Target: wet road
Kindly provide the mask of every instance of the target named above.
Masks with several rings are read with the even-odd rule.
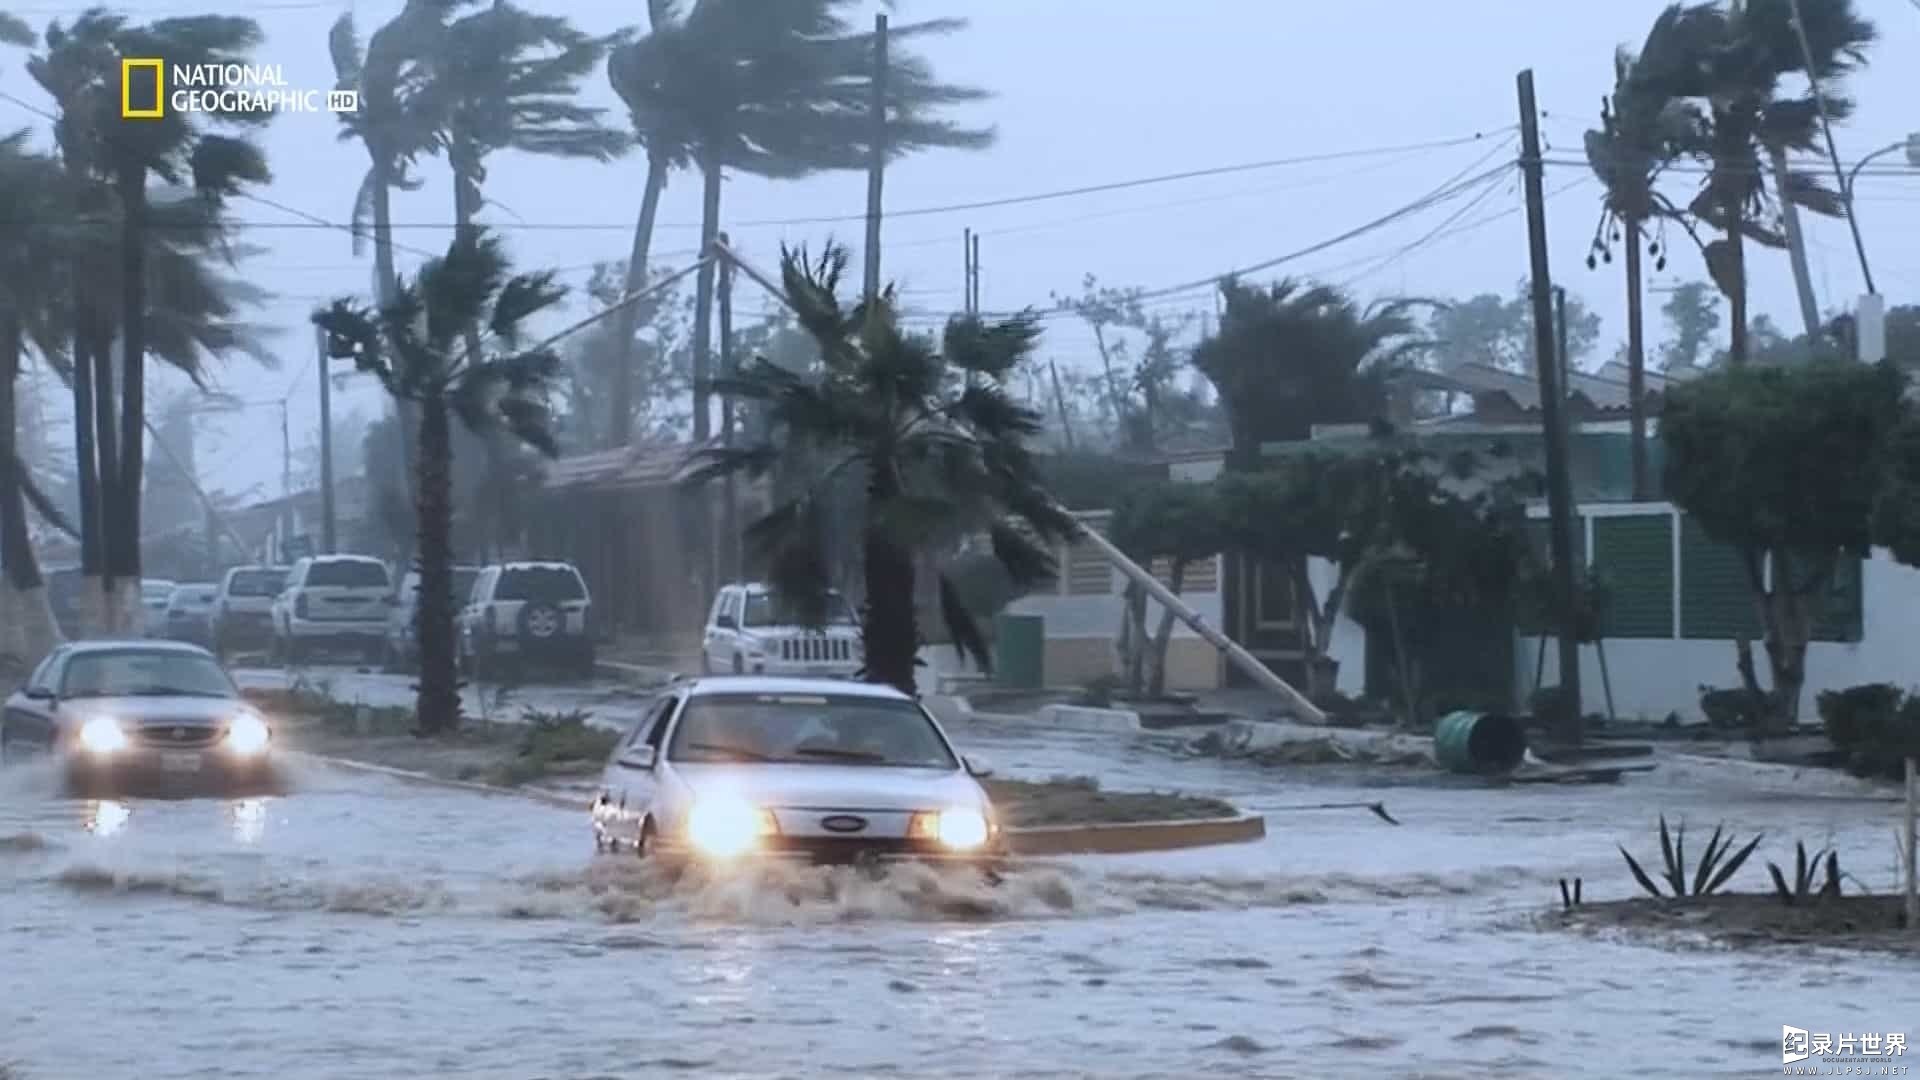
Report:
[[[1273,813],[1260,845],[1029,867],[995,890],[967,876],[908,869],[880,881],[808,869],[672,881],[625,857],[593,858],[581,814],[320,769],[298,777],[297,794],[271,801],[92,804],[53,800],[47,774],[19,768],[0,775],[0,1049],[25,1078],[246,1077],[933,1076],[1249,1077],[1331,1075],[1580,1077],[1619,1073],[1754,1076],[1773,1072],[1779,1026],[1914,1032],[1920,989],[1910,962],[1803,951],[1669,950],[1531,930],[1527,916],[1549,904],[1554,876],[1582,874],[1595,900],[1632,890],[1613,843],[1653,855],[1653,815],[1770,833],[1737,885],[1757,889],[1792,838],[1839,845],[1849,870],[1876,888],[1892,881],[1891,808],[1813,799],[1815,782],[1757,793],[1736,767],[1670,766],[1619,788],[1467,790],[1365,787],[1331,772],[1284,773],[1112,749],[1106,741],[975,726],[955,734],[1014,775],[1095,774],[1109,787],[1206,790]],[[1288,813],[1279,806],[1382,797],[1406,826],[1392,829],[1361,813]]]

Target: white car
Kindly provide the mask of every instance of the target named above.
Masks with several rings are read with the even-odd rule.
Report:
[[[1005,838],[988,796],[977,779],[991,775],[979,762],[963,758],[931,715],[918,702],[891,687],[831,680],[719,676],[682,681],[667,689],[613,752],[591,812],[597,849],[684,860],[723,861],[777,856],[833,863],[901,860],[963,861],[990,867],[1006,855]]]
[[[591,597],[583,577],[573,565],[560,562],[513,562],[488,567],[478,574],[456,617],[459,657],[466,670],[482,673],[542,664],[561,667],[577,677],[592,678],[596,659],[596,646],[590,630]]]
[[[167,609],[177,583],[171,580],[151,579],[142,579],[140,587],[140,597],[143,621],[142,632],[146,637],[165,638],[167,627]]]
[[[384,648],[389,606],[395,601],[386,564],[372,557],[352,555],[324,555],[299,559],[290,570],[283,590],[272,604],[273,651],[280,660],[297,664],[312,650],[340,649],[355,651],[374,664],[380,661]]]
[[[760,584],[726,585],[717,592],[703,636],[702,672],[842,678],[855,678],[865,665],[859,626],[845,599],[838,592],[829,594],[826,624],[818,629],[807,629],[793,614],[783,610],[768,587]]]

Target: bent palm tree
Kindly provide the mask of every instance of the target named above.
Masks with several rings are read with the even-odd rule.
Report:
[[[529,320],[565,297],[550,271],[510,276],[508,259],[498,240],[478,232],[457,238],[444,257],[427,262],[414,281],[401,280],[392,301],[375,311],[343,298],[313,316],[325,333],[331,358],[352,360],[358,370],[373,375],[393,398],[419,408],[420,426],[415,474],[420,599],[414,619],[421,663],[416,706],[420,734],[439,734],[458,726],[460,711],[453,623],[451,417],[457,415],[466,428],[479,434],[501,428],[547,455],[556,452],[547,424],[546,391],[558,368],[558,356],[549,348],[523,348],[523,329]],[[499,350],[490,356],[470,352],[464,341],[468,327],[482,325]]]
[[[834,480],[856,475],[866,488],[860,515],[864,603],[861,618],[867,680],[913,692],[919,632],[915,603],[917,567],[982,534],[1016,586],[1029,587],[1052,576],[1055,563],[1047,545],[1075,534],[1078,525],[1045,494],[1026,441],[1041,430],[1041,415],[1016,403],[1007,390],[1009,376],[1030,356],[1039,331],[1028,316],[991,324],[972,318],[950,320],[940,343],[900,330],[891,289],[873,303],[844,308],[837,294],[849,258],[844,248],[832,247],[815,263],[795,251],[783,255],[783,289],[823,356],[817,380],[758,358],[743,374],[720,382],[723,391],[763,405],[766,437],[755,446],[705,449],[689,483],[737,473],[762,480],[794,457],[815,464],[814,473],[747,527],[747,539],[766,556],[774,588],[816,623],[824,617],[830,581],[827,538]],[[938,580],[941,615],[956,647],[984,668],[988,663],[985,641],[945,567]]]

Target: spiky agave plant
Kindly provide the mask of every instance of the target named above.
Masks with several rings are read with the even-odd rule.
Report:
[[[1829,849],[1819,849],[1809,856],[1803,842],[1796,841],[1796,858],[1793,884],[1790,889],[1782,868],[1769,861],[1767,865],[1778,897],[1789,906],[1814,898],[1823,899],[1840,896],[1840,874],[1836,851]],[[1824,857],[1825,880],[1816,894],[1813,887],[1815,878],[1821,871]]]
[[[1684,846],[1684,823],[1671,833],[1663,814],[1658,821],[1665,880],[1674,898],[1700,897],[1714,894],[1731,878],[1751,855],[1765,835],[1757,834],[1737,851],[1732,851],[1733,837],[1725,832],[1724,826],[1716,826],[1689,882]],[[1661,888],[1634,857],[1622,845],[1619,849],[1636,880],[1647,893],[1656,898],[1665,898]]]

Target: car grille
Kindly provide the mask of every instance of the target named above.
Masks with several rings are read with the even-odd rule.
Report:
[[[941,854],[939,845],[923,841],[898,838],[848,836],[844,837],[782,837],[767,839],[764,850],[785,854],[804,854],[822,861],[852,861],[866,856],[897,857]]]
[[[853,641],[843,638],[809,637],[783,640],[781,644],[781,660],[794,662],[844,662],[853,660]]]
[[[201,724],[186,724],[174,725],[158,724],[139,727],[137,734],[138,741],[145,745],[162,748],[194,748],[210,746],[220,738],[221,728]]]

